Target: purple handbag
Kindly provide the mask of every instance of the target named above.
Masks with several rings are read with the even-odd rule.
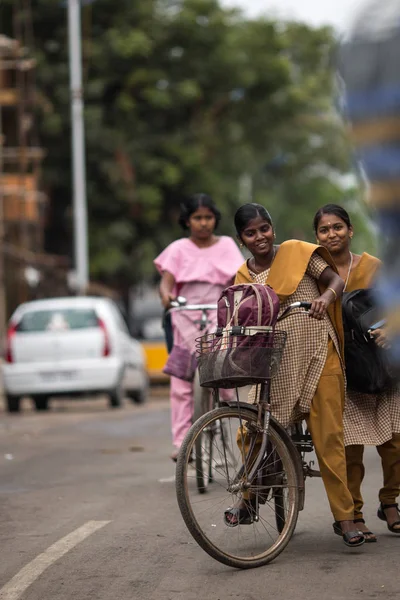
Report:
[[[164,373],[189,382],[193,381],[197,364],[197,360],[195,354],[190,352],[187,348],[178,345],[174,345],[163,370]]]

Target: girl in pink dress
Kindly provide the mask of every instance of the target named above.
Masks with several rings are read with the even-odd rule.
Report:
[[[153,262],[161,274],[160,293],[163,306],[169,309],[171,301],[179,295],[185,297],[189,304],[216,303],[222,290],[232,283],[236,272],[243,261],[243,257],[234,241],[228,236],[216,236],[214,232],[219,223],[221,216],[211,197],[205,194],[196,194],[181,206],[180,225],[189,232],[189,237],[180,239],[170,244]],[[171,459],[176,460],[179,449],[192,421],[194,405],[193,396],[193,383],[171,376],[170,394],[172,435],[174,450]],[[172,323],[174,344],[187,348],[191,353],[195,353],[195,339],[201,335],[195,322],[201,316],[196,312],[172,312]],[[208,315],[212,322],[211,329],[216,323],[216,313]]]

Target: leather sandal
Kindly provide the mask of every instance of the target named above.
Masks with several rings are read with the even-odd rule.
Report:
[[[397,503],[391,504],[383,504],[381,503],[377,511],[377,515],[379,519],[386,522],[388,528],[391,532],[396,534],[400,534],[400,527],[395,528],[395,526],[400,526],[400,519],[390,524],[388,522],[387,517],[384,510],[388,508],[396,508],[399,516],[400,517],[399,507]]]
[[[232,507],[224,511],[224,520],[225,524],[229,527],[235,527],[239,525],[250,525],[254,522],[255,518],[255,505],[254,501],[245,501],[245,507],[240,508]]]
[[[333,524],[334,533],[341,536],[346,546],[351,547],[358,547],[364,544],[366,540],[365,539],[363,532],[355,530],[343,533],[340,522],[336,520]]]
[[[373,532],[369,531],[364,531],[362,532],[365,538],[365,543],[374,543],[378,541],[377,537]],[[359,519],[354,519],[354,523],[363,523],[365,526],[365,520],[362,518],[357,518]],[[365,537],[368,536],[370,537]]]

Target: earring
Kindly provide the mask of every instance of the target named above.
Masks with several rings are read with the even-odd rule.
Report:
[[[242,241],[239,246],[241,249],[245,246],[244,245]]]

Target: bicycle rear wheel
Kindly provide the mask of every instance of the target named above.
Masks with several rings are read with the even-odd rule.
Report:
[[[238,407],[220,407],[206,414],[194,423],[183,442],[176,469],[176,490],[179,507],[183,518],[192,536],[209,555],[223,564],[238,568],[252,568],[264,565],[276,558],[287,545],[295,529],[299,507],[299,484],[290,451],[271,420],[269,432],[269,445],[262,465],[269,477],[256,477],[253,483],[249,484],[248,491],[258,506],[254,512],[251,524],[239,524],[235,527],[229,527],[224,520],[224,512],[243,497],[243,492],[246,488],[249,460],[254,461],[254,444],[250,444],[252,456],[243,458],[237,443],[237,434],[240,427],[244,427],[250,436],[257,436],[257,414],[250,409]],[[211,434],[212,450],[209,468],[213,475],[214,485],[209,488],[207,496],[199,496],[197,492],[196,477],[189,465],[190,456],[197,440],[206,433]],[[278,521],[284,525],[278,528],[275,495],[277,491],[285,500],[281,505],[285,518]]]

